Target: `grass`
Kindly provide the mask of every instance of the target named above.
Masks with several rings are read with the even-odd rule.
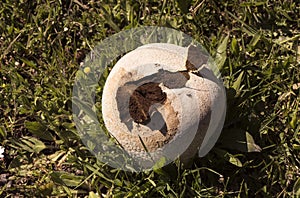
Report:
[[[7,197],[190,197],[300,197],[300,112],[299,108],[300,94],[300,4],[293,0],[233,1],[212,1],[208,0],[172,1],[118,1],[114,0],[92,1],[75,0],[67,1],[23,0],[19,1],[5,0],[0,3],[0,143],[5,149],[4,158],[0,158],[0,197]],[[80,64],[91,49],[106,37],[123,30],[138,27],[143,25],[154,25],[170,27],[190,35],[204,45],[214,58],[221,71],[227,92],[228,111],[224,128],[217,144],[205,157],[195,160],[191,169],[184,169],[176,162],[162,169],[141,173],[132,173],[116,170],[99,162],[95,158],[81,142],[72,120],[72,107],[71,100],[73,83]]]

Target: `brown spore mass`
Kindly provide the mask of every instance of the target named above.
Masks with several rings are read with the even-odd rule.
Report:
[[[149,110],[152,105],[156,103],[158,103],[163,104],[166,99],[166,93],[163,92],[159,86],[159,83],[148,82],[140,86],[136,89],[134,91],[130,97],[129,104],[129,111],[130,115],[135,122],[141,124],[145,124],[149,123],[151,119],[150,120]]]

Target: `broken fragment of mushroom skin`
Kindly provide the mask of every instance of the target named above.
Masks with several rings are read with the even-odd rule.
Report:
[[[224,97],[225,93],[219,80],[210,69],[207,65],[209,56],[202,52],[199,48],[192,45],[185,47],[181,47],[176,45],[163,43],[154,43],[142,46],[130,52],[120,59],[113,68],[106,81],[103,92],[102,101],[102,112],[105,125],[108,130],[117,140],[128,153],[144,166],[150,167],[159,159],[164,157],[170,160],[175,160],[178,156],[183,162],[187,161],[197,154],[201,149],[203,141],[206,141],[208,146],[207,151],[214,144],[210,139],[217,128],[211,125],[211,120],[214,119],[214,124],[222,124],[225,108]]]

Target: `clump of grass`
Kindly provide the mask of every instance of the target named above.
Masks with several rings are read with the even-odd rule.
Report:
[[[86,197],[184,197],[285,197],[300,196],[299,161],[300,140],[299,109],[300,93],[299,2],[286,0],[278,1],[207,1],[118,1],[107,0],[103,1],[17,1],[8,0],[0,3],[0,145],[5,148],[4,158],[0,158],[0,197],[18,196],[31,197],[63,196]],[[71,117],[71,105],[72,87],[76,72],[86,54],[100,41],[106,37],[122,30],[142,25],[156,25],[170,27],[187,33],[202,43],[215,59],[222,73],[228,97],[228,113],[222,134],[216,146],[208,155],[195,161],[192,169],[184,170],[177,161],[162,169],[141,173],[131,173],[115,170],[99,162],[95,158],[80,141]]]

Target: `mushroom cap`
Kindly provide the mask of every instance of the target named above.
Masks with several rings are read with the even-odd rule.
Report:
[[[115,65],[111,71],[106,81],[103,92],[102,101],[102,113],[104,122],[107,129],[130,155],[134,157],[145,166],[152,166],[159,158],[164,157],[171,161],[180,156],[183,161],[193,157],[202,148],[209,150],[216,141],[210,139],[215,135],[219,136],[220,130],[219,125],[224,123],[225,103],[224,98],[225,94],[222,85],[205,63],[207,63],[207,59],[199,49],[193,46],[187,47],[182,47],[171,44],[154,43],[145,45],[138,48],[123,56]],[[211,126],[212,119],[217,126]]]

